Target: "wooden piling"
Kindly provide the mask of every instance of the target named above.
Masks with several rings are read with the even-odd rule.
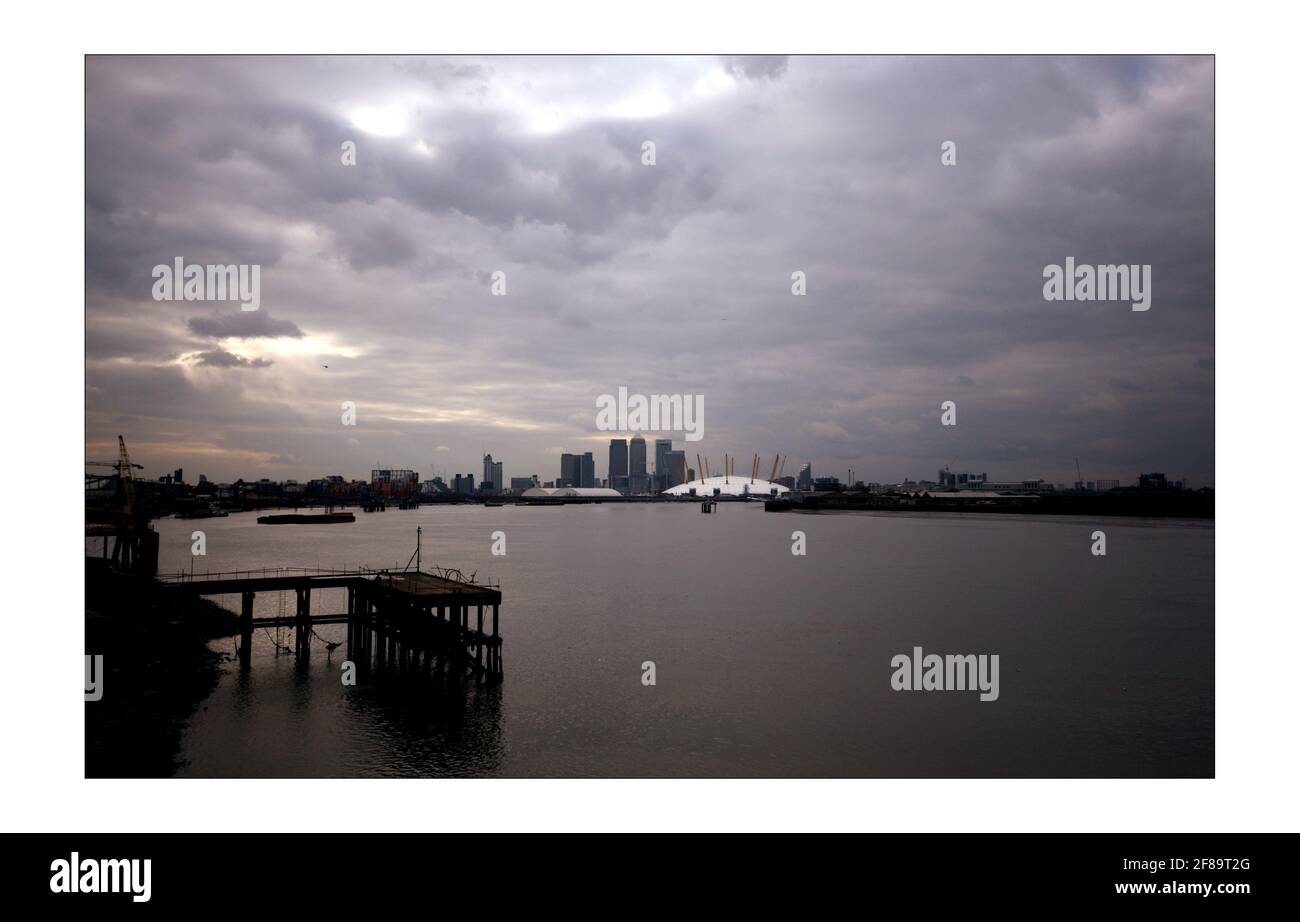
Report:
[[[250,662],[254,620],[253,616],[255,592],[245,591],[241,595],[240,642],[240,655],[241,665],[248,666]]]

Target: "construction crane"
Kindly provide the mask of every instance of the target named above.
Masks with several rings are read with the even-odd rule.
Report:
[[[104,467],[111,468],[117,471],[121,465],[121,461],[88,461],[84,463],[86,467]],[[132,463],[130,466],[135,469],[143,469],[143,465]]]
[[[133,466],[126,448],[123,436],[119,434],[118,438],[119,448],[119,469],[122,474],[122,482],[125,493],[125,503],[123,511],[129,516],[133,514],[135,483],[132,471]]]
[[[134,470],[143,467],[131,461],[123,437],[118,435],[119,459],[115,462],[87,462],[88,466],[115,468],[121,488],[121,507],[109,508],[88,505],[86,511],[86,537],[103,537],[104,543],[103,558],[109,560],[108,540],[113,539],[111,564],[121,571],[151,578],[156,573],[159,542],[158,534],[149,525],[150,515],[146,507],[137,509]],[[90,480],[99,479],[93,475],[87,475]]]
[[[122,436],[118,435],[119,459],[111,462],[103,461],[85,461],[85,467],[103,467],[112,468],[121,481],[125,502],[123,510],[127,515],[131,515],[134,502],[134,492],[135,483],[133,469],[143,469],[143,465],[131,462]],[[87,479],[101,481],[108,478],[95,475],[87,475]]]

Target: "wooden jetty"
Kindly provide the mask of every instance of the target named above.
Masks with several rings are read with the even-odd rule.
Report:
[[[240,660],[247,666],[253,632],[256,627],[292,627],[295,631],[295,652],[302,657],[309,651],[313,625],[347,623],[347,658],[363,669],[391,663],[472,673],[479,680],[498,682],[503,674],[499,613],[502,596],[498,587],[475,584],[453,569],[429,574],[418,569],[393,571],[276,569],[209,574],[182,574],[158,579],[166,592],[192,596],[239,595],[241,599],[240,630]],[[291,591],[295,593],[296,605],[292,616],[254,617],[254,601],[258,593]],[[326,589],[347,589],[347,611],[337,613],[313,613],[311,592]]]

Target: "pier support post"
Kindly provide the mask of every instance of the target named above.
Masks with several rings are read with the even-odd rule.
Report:
[[[249,665],[251,657],[251,644],[253,632],[253,613],[255,592],[241,592],[240,637],[240,657],[241,665],[245,667]]]
[[[354,651],[358,629],[358,620],[356,616],[356,588],[350,585],[347,588],[347,657],[349,661],[355,662]]]
[[[297,608],[295,622],[295,642],[296,652],[300,655],[305,655],[309,650],[311,625],[310,618],[310,587],[295,590],[297,595]]]
[[[479,668],[475,671],[480,675],[482,674],[483,658],[483,606],[481,603],[476,606],[477,623],[475,645],[475,662]]]
[[[494,603],[492,607],[492,615],[491,619],[492,633],[493,666],[492,671],[495,676],[501,676],[502,670],[500,651],[500,640],[498,626],[498,605]]]

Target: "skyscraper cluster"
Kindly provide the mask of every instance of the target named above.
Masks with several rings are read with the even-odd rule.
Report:
[[[638,434],[629,440],[616,438],[610,440],[608,452],[608,477],[606,485],[626,495],[640,495],[660,492],[687,481],[686,453],[682,450],[673,450],[671,439],[663,438],[655,439],[654,468],[651,472],[647,466],[647,448],[645,439]]]

